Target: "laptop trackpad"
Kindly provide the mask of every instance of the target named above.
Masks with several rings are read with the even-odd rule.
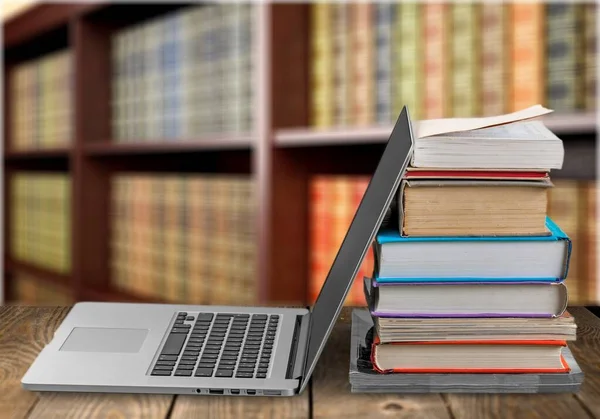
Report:
[[[92,352],[125,353],[135,353],[139,351],[148,333],[147,329],[107,328],[95,328],[77,327],[73,329],[59,351]]]

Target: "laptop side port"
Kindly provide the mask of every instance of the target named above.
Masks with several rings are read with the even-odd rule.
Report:
[[[256,395],[256,390],[246,390],[247,395]]]
[[[209,394],[217,395],[221,395],[224,394],[224,390],[222,389],[209,389]]]
[[[240,394],[240,390],[238,389],[231,389],[230,391],[232,395],[238,395]]]
[[[281,391],[275,390],[263,390],[263,394],[266,396],[277,396],[281,395]]]

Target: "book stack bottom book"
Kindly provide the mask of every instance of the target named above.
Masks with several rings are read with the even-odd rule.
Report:
[[[494,374],[472,373],[409,373],[381,374],[375,370],[372,360],[372,353],[373,343],[376,338],[376,332],[373,318],[366,309],[354,309],[352,316],[350,367],[349,378],[352,392],[377,393],[528,393],[552,393],[577,392],[583,381],[583,373],[567,346],[561,348],[562,357],[569,366],[569,371],[562,373],[510,373]]]

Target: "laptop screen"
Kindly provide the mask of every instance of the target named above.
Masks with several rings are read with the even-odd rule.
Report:
[[[362,262],[383,220],[385,214],[394,196],[411,157],[412,131],[408,113],[406,106],[401,112],[378,164],[330,270],[312,311],[310,332],[305,370],[301,390],[305,387],[342,308],[343,303]]]

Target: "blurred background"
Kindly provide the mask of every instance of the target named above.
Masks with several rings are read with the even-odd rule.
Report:
[[[4,66],[4,302],[26,304],[69,304],[79,300],[172,302],[210,304],[312,304],[348,227],[400,109],[407,104],[414,119],[492,115],[518,110],[539,103],[556,110],[545,122],[565,142],[565,169],[553,172],[548,212],[573,240],[573,254],[567,282],[571,305],[599,305],[600,284],[597,278],[596,141],[597,8],[592,4],[553,3],[455,4],[432,3],[200,4],[188,5],[12,2],[3,2]],[[361,281],[357,279],[346,303],[364,304]],[[372,273],[374,257],[370,251],[356,279]]]

